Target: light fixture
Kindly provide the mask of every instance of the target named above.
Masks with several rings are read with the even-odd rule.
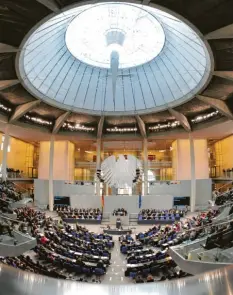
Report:
[[[121,133],[126,132],[136,132],[138,129],[136,127],[128,128],[120,128],[116,126],[112,128],[107,128],[106,131],[109,132],[115,133],[119,132],[119,133],[123,132]]]
[[[87,127],[78,123],[74,125],[71,124],[67,122],[65,123],[64,123],[62,127],[65,129],[68,129],[70,131],[84,131],[89,132],[89,131],[91,132],[95,130],[95,128],[93,127]]]
[[[178,121],[172,121],[174,122],[163,123],[165,124],[160,124],[160,123],[154,126],[150,126],[148,129],[151,131],[160,131],[166,129],[174,128],[180,126],[180,122]]]
[[[192,123],[196,124],[200,122],[205,121],[219,114],[219,112],[217,111],[213,111],[215,112],[207,113],[209,114],[200,115],[191,120]]]
[[[51,121],[45,120],[38,117],[31,116],[27,115],[24,115],[24,119],[25,118],[28,120],[41,125],[48,125],[48,126],[53,124],[53,122]]]
[[[12,110],[12,109],[7,107],[2,104],[0,104],[0,109],[1,109],[7,112],[11,112]]]

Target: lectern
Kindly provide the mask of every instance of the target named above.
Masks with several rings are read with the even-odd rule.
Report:
[[[119,229],[121,228],[121,220],[122,219],[118,218],[116,220],[116,228]]]

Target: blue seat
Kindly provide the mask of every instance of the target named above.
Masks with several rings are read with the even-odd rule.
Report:
[[[137,273],[135,272],[130,272],[129,275],[130,278],[134,279],[136,277]]]
[[[83,267],[82,270],[83,273],[86,274],[90,274],[91,272],[91,270],[87,267]]]
[[[127,247],[125,246],[121,248],[121,252],[124,254],[128,253],[127,252]]]
[[[147,277],[150,272],[150,268],[146,268],[148,269],[143,269],[142,272],[143,276],[146,277]]]
[[[77,265],[74,267],[74,270],[77,275],[78,274],[82,273],[82,269],[81,266]]]
[[[113,244],[112,242],[107,242],[107,247],[110,248],[114,245]]]
[[[100,276],[105,274],[104,270],[101,268],[95,268],[94,271],[95,275]]]

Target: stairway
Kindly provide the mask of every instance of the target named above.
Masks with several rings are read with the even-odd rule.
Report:
[[[134,213],[136,214],[133,213],[129,215],[129,223],[130,227],[132,225],[137,225],[138,223],[138,214]]]

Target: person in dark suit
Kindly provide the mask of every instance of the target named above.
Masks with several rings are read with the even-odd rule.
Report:
[[[121,219],[118,217],[116,220],[116,228],[119,229],[121,228]]]

